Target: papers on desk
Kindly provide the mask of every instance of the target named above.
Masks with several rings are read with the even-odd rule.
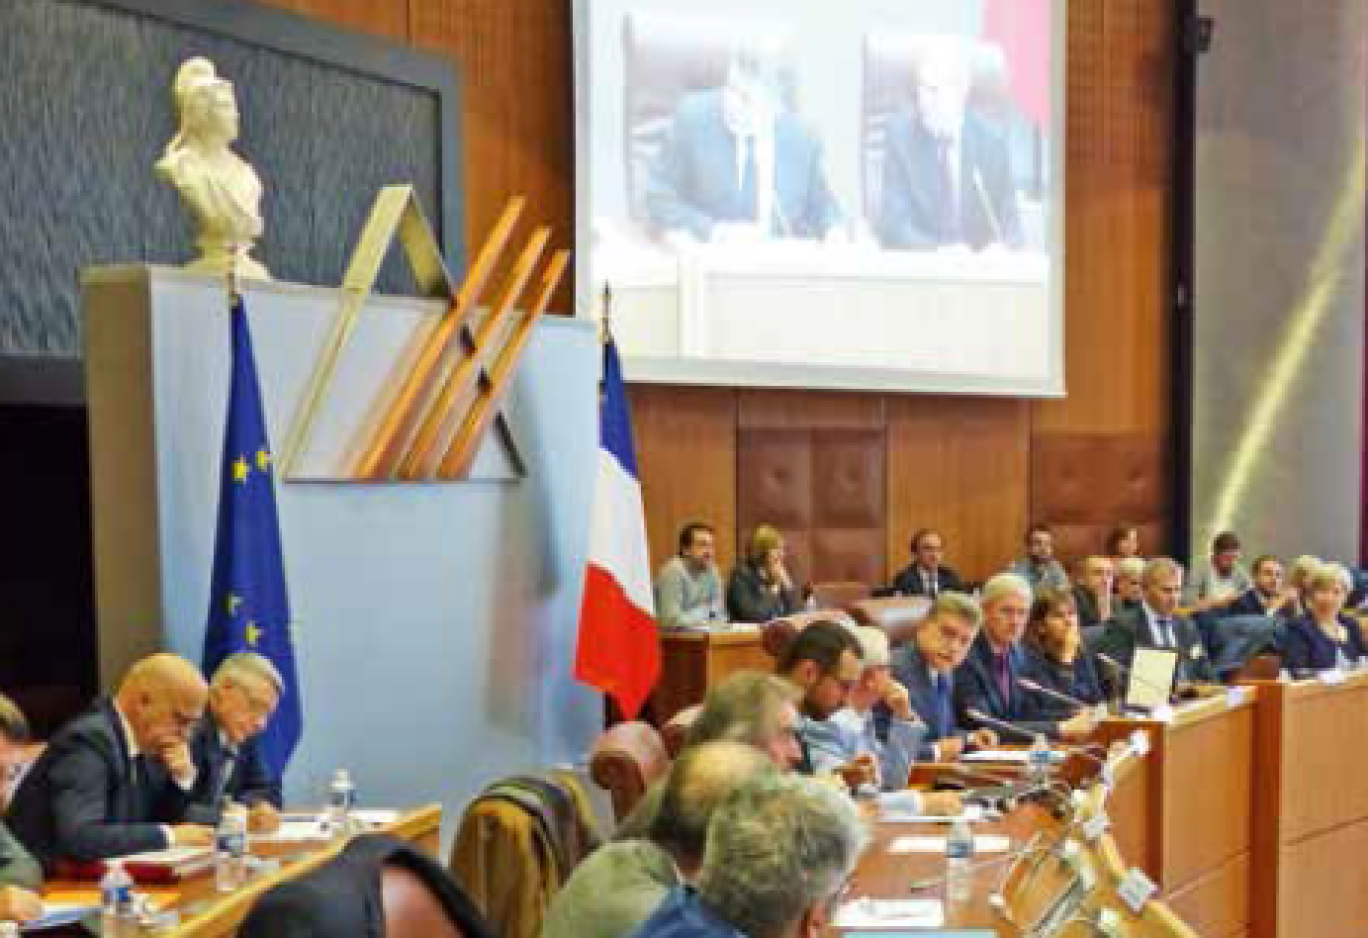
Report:
[[[1023,749],[1010,750],[986,749],[965,754],[960,758],[967,763],[1002,763],[1020,765],[1026,765],[1029,760],[1030,751]],[[1054,764],[1061,764],[1065,759],[1066,755],[1065,751],[1052,749],[1050,753],[1050,761]]]
[[[21,926],[20,931],[24,933],[38,932],[75,924],[89,916],[99,915],[100,910],[98,906],[63,903],[45,903],[41,917]]]
[[[865,897],[847,901],[837,911],[832,924],[837,929],[935,928],[944,925],[944,909],[941,901],[933,899],[876,899]]]
[[[947,838],[940,836],[906,836],[894,839],[890,844],[888,850],[889,854],[944,854]],[[975,854],[1004,853],[1010,846],[1010,838],[998,835],[975,835],[974,841]]]
[[[889,823],[923,823],[948,824],[960,819],[973,823],[983,819],[983,810],[980,805],[967,805],[959,816],[924,815],[920,813],[920,796],[914,791],[880,793],[877,798],[879,821]]]
[[[251,834],[251,841],[261,843],[301,843],[327,841],[333,836],[326,826],[324,814],[289,812],[281,815],[281,826],[270,834]],[[378,828],[396,822],[400,816],[400,811],[391,809],[359,809],[351,811],[351,817],[361,826],[367,828]]]

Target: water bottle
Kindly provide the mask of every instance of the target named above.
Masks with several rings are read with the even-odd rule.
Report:
[[[133,905],[132,896],[133,882],[120,861],[111,860],[106,862],[106,870],[100,882],[101,906],[101,918],[100,935],[104,938],[127,938],[135,933],[136,924],[131,914]]]
[[[333,836],[344,836],[351,831],[351,815],[355,802],[355,791],[347,769],[337,769],[330,785],[327,814],[327,825]]]
[[[1032,781],[1038,783],[1046,783],[1050,779],[1052,754],[1049,742],[1043,734],[1037,734],[1034,738],[1027,757],[1028,778]]]
[[[974,840],[970,824],[960,817],[954,821],[946,838],[945,855],[946,859],[945,878],[946,902],[961,902],[967,900],[971,893],[971,870],[974,853]]]
[[[245,806],[238,804],[229,804],[223,810],[215,834],[214,868],[216,889],[220,892],[231,892],[241,887],[247,879],[246,865],[248,817]]]

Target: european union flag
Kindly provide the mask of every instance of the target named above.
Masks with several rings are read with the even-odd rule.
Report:
[[[301,697],[291,636],[291,624],[275,498],[273,463],[253,356],[249,325],[243,303],[238,297],[231,310],[232,374],[224,445],[214,565],[203,660],[206,675],[228,656],[239,651],[255,651],[272,661],[285,681],[278,709],[257,742],[266,765],[277,777],[281,776],[302,732]]]

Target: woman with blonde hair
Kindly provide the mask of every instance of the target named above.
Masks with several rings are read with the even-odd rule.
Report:
[[[1045,589],[1037,592],[1029,616],[1024,641],[1027,654],[1026,676],[1045,688],[1087,704],[1102,703],[1105,697],[1092,656],[1084,644],[1079,623],[1075,599],[1068,590]]]
[[[1289,623],[1284,639],[1284,667],[1294,674],[1350,667],[1368,654],[1358,624],[1342,613],[1350,585],[1350,576],[1343,566],[1335,563],[1322,563],[1309,568],[1303,582],[1306,612]]]
[[[791,614],[799,609],[799,595],[785,564],[785,545],[781,533],[770,524],[760,524],[751,534],[743,560],[734,567],[729,579],[726,598],[729,617],[734,622],[764,623]]]

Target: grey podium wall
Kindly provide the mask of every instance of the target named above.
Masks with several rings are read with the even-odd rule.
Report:
[[[304,699],[305,736],[287,775],[287,798],[294,803],[316,802],[335,767],[350,768],[363,803],[395,805],[441,800],[449,829],[462,804],[493,777],[582,756],[602,722],[601,700],[570,678],[597,442],[598,344],[589,323],[556,317],[536,328],[506,410],[528,474],[516,479],[491,436],[476,466],[480,482],[423,484],[279,483],[277,489]],[[88,270],[83,281],[102,682],[108,688],[130,659],[161,646],[198,661],[206,616],[229,368],[229,326],[222,283],[164,267],[131,267]],[[273,447],[280,447],[318,342],[336,309],[337,291],[283,284],[252,286],[246,296]],[[396,349],[444,307],[429,301],[377,297],[365,310],[342,372],[353,376],[333,399],[334,409],[353,410],[355,388],[388,375]],[[322,437],[336,430],[336,415],[319,429]]]

